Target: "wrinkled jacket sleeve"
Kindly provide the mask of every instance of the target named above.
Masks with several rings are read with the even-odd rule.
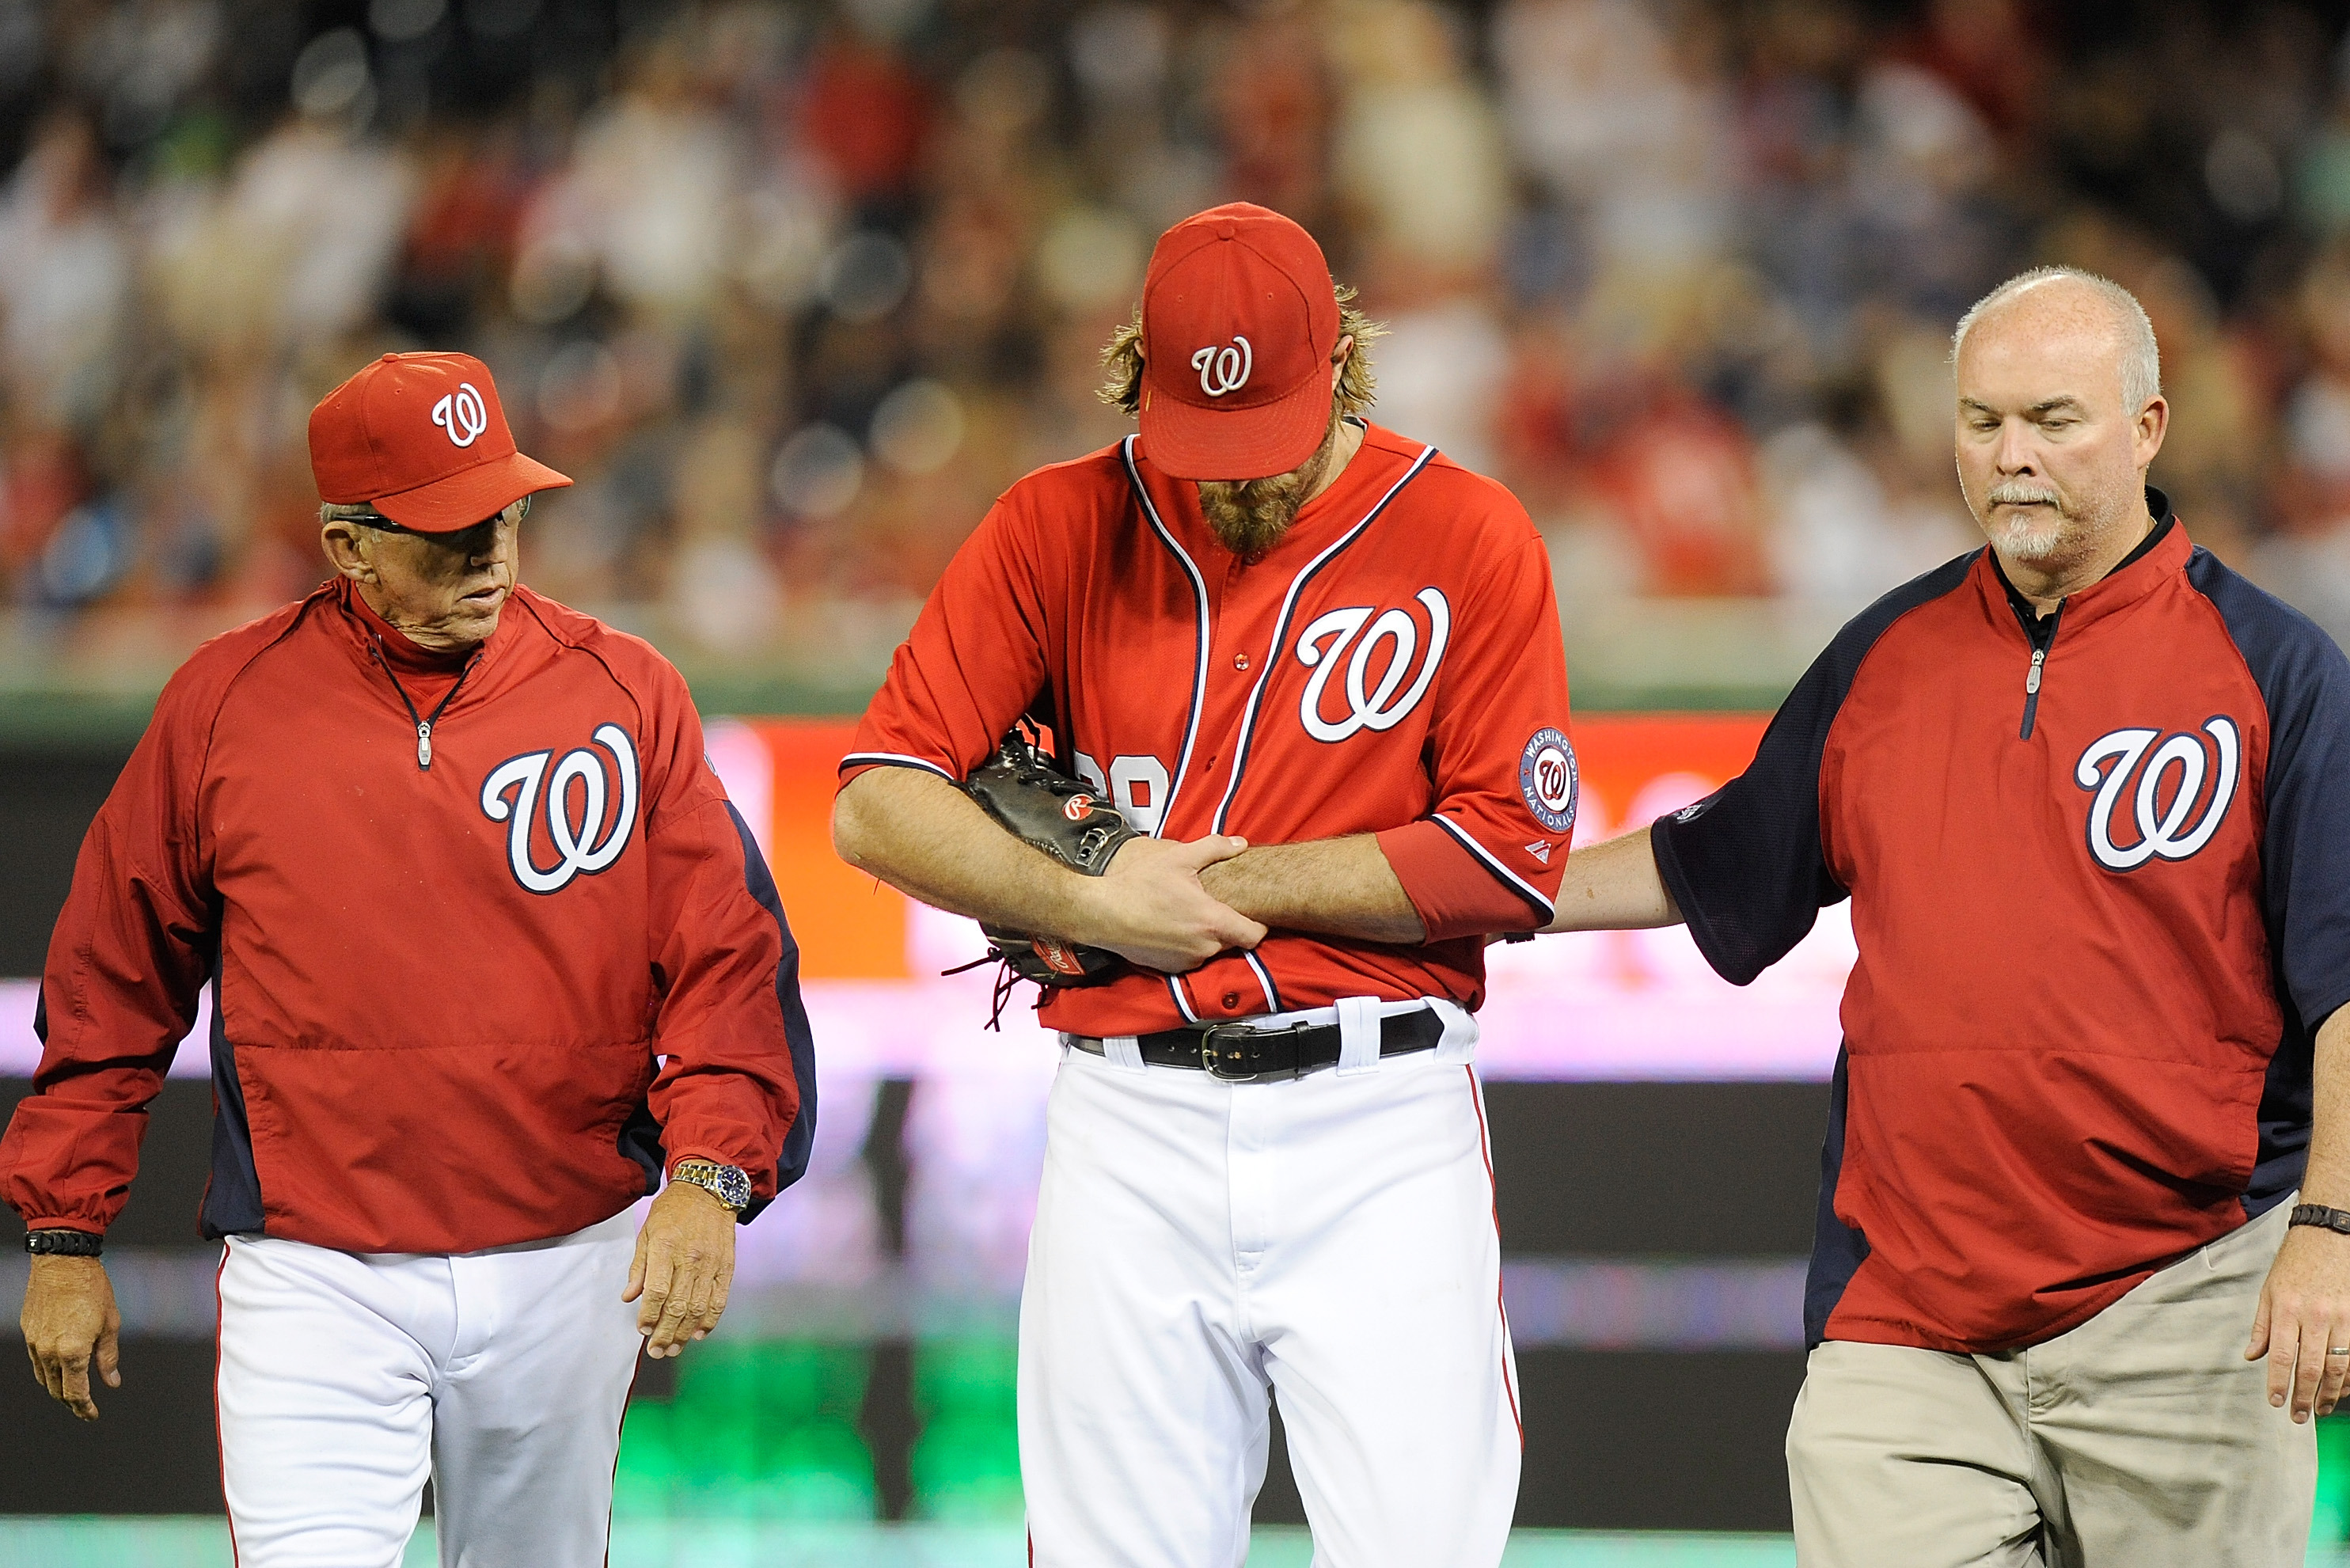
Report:
[[[1539,536],[1511,503],[1523,538],[1499,558],[1451,620],[1451,649],[1445,659],[1430,739],[1430,764],[1437,795],[1429,816],[1378,836],[1379,846],[1422,921],[1429,941],[1536,929],[1550,919],[1564,869],[1578,786],[1569,728],[1567,672],[1547,553]]]
[[[806,1171],[816,1118],[812,1034],[798,991],[798,955],[772,877],[750,829],[733,807],[705,755],[702,727],[681,678],[663,663],[656,676],[646,713],[650,948],[660,998],[654,1033],[661,1065],[649,1094],[667,1158],[702,1158],[741,1167],[753,1177],[754,1197],[745,1221]]]
[[[193,661],[167,686],[150,725],[83,840],[66,904],[52,932],[34,1023],[44,1044],[33,1095],[20,1102],[0,1144],[0,1193],[31,1228],[56,1227],[103,1232],[126,1202],[147,1124],[147,1110],[194,1018],[201,990],[213,966],[220,922],[199,815],[205,743],[219,701],[214,673]]]

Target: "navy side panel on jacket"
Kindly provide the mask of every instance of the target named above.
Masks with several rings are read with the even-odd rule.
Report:
[[[248,1119],[232,1044],[227,1035],[219,982],[220,958],[216,942],[213,954],[213,1002],[209,1047],[214,1094],[212,1166],[200,1211],[200,1231],[204,1239],[216,1241],[229,1235],[259,1233],[264,1230],[265,1219]]]
[[[2198,548],[2187,565],[2188,580],[2217,607],[2260,690],[2268,714],[2270,741],[2265,785],[2265,825],[2262,850],[2264,914],[2284,1033],[2271,1061],[2261,1109],[2258,1162],[2242,1200],[2251,1216],[2265,1211],[2300,1185],[2310,1133],[2314,1033],[2350,996],[2350,660],[2323,628]]]
[[[1813,928],[1818,909],[1847,897],[1824,859],[1819,809],[1820,768],[1826,738],[1865,659],[1882,635],[1902,616],[1961,587],[1975,556],[1962,556],[1889,593],[1846,626],[1806,672],[1773,718],[1753,761],[1742,774],[1705,799],[1652,825],[1651,840],[1659,869],[1700,950],[1713,968],[1734,984],[1746,985],[1798,943]]]
[[[638,1165],[644,1174],[643,1195],[653,1196],[659,1192],[667,1163],[660,1123],[651,1111],[649,1099],[639,1098],[617,1135],[616,1143],[619,1152]]]
[[[1706,800],[1654,823],[1650,838],[1660,873],[1708,963],[1732,983],[1747,984],[1809,934],[1820,908],[1847,897],[1825,860],[1820,817],[1820,774],[1826,739],[1867,655],[1890,628],[1908,612],[1961,588],[1976,557],[1970,553],[1887,594],[1842,629],[1777,711],[1749,768]],[[1822,1181],[1804,1304],[1806,1341],[1814,1345],[1824,1338],[1826,1321],[1869,1249],[1864,1237],[1837,1220],[1834,1205],[1843,1160],[1848,1085],[1845,1054],[1840,1048],[1821,1159]]]
[[[782,947],[775,984],[783,1014],[799,1098],[795,1118],[781,1145],[775,1185],[778,1193],[804,1176],[810,1159],[816,1122],[817,1086],[812,1032],[798,989],[798,952],[771,872],[746,822],[730,801],[726,808],[740,837],[743,854],[747,891],[776,921]],[[754,1199],[740,1217],[744,1223],[755,1217],[770,1199]]]
[[[1865,1237],[1835,1218],[1834,1199],[1841,1172],[1848,1091],[1847,1057],[1841,1045],[1833,1074],[1829,1116],[1821,1156],[1822,1180],[1817,1204],[1814,1249],[1805,1283],[1804,1312],[1805,1345],[1814,1347],[1825,1340],[1827,1323],[1846,1288],[1870,1251]]]

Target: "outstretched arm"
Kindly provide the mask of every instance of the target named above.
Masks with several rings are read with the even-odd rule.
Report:
[[[1583,930],[1648,929],[1680,924],[1683,917],[1659,873],[1649,830],[1646,827],[1570,853],[1553,919],[1542,929],[1544,934]]]
[[[996,925],[1113,950],[1144,968],[1183,973],[1225,950],[1252,949],[1264,937],[1264,926],[1222,903],[1201,886],[1201,872],[1245,850],[1243,839],[1213,835],[1186,844],[1136,837],[1118,849],[1104,876],[1094,877],[1068,869],[1012,836],[951,784],[920,769],[884,766],[867,770],[846,784],[836,800],[833,825],[835,847],[844,859],[927,904]]]

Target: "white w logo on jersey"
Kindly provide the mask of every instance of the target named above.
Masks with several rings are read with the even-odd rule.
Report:
[[[627,732],[608,722],[595,730],[593,739],[610,753],[619,768],[619,811],[608,826],[604,822],[609,790],[603,757],[585,747],[567,752],[546,776],[552,751],[528,753],[500,764],[484,779],[481,806],[493,822],[509,822],[508,848],[511,870],[520,885],[534,894],[550,894],[566,887],[577,874],[601,872],[618,860],[632,833],[639,789],[637,757]],[[546,784],[546,822],[558,861],[544,870],[535,863],[530,842],[543,781]],[[581,822],[576,829],[571,819],[572,784],[582,784]],[[510,804],[506,796],[519,788],[519,798]]]
[[[2095,791],[2086,824],[2089,846],[2098,863],[2114,871],[2131,871],[2153,859],[2183,860],[2203,848],[2216,833],[2230,804],[2240,773],[2240,738],[2235,725],[2227,716],[2214,716],[2201,726],[2216,752],[2216,771],[2201,734],[2178,732],[2164,739],[2161,732],[2144,728],[2117,729],[2095,741],[2082,753],[2074,774],[2079,788]],[[2114,830],[2126,794],[2130,798],[2136,832],[2135,843],[2116,845]],[[2216,780],[2199,819],[2190,824],[2208,776],[2216,772]],[[2176,767],[2177,787],[2167,808],[2161,805],[2162,784]]]
[[[1388,731],[1409,713],[1429,690],[1450,639],[1449,602],[1437,587],[1422,588],[1415,598],[1429,613],[1430,630],[1426,658],[1408,689],[1404,687],[1420,640],[1417,621],[1405,608],[1390,607],[1373,619],[1371,607],[1350,607],[1328,611],[1306,626],[1295,647],[1296,657],[1314,671],[1299,704],[1301,723],[1315,740],[1336,744],[1365,730]],[[1323,717],[1324,689],[1351,645],[1352,656],[1346,660],[1345,693],[1349,711],[1335,723]],[[1392,655],[1374,687],[1368,675],[1373,654],[1383,642],[1393,642]],[[1367,620],[1369,630],[1357,639]]]

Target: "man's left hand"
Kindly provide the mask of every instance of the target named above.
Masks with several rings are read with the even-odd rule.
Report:
[[[715,1328],[726,1304],[734,1266],[736,1217],[717,1197],[693,1183],[672,1181],[656,1198],[639,1233],[623,1302],[642,1300],[638,1328],[647,1338],[647,1354],[656,1358],[679,1355],[687,1340],[701,1340]]]
[[[2268,1358],[2268,1392],[2272,1406],[2289,1406],[2295,1423],[2330,1413],[2344,1397],[2345,1381],[2350,1381],[2350,1236],[2304,1225],[2290,1229],[2264,1282],[2245,1359]]]

